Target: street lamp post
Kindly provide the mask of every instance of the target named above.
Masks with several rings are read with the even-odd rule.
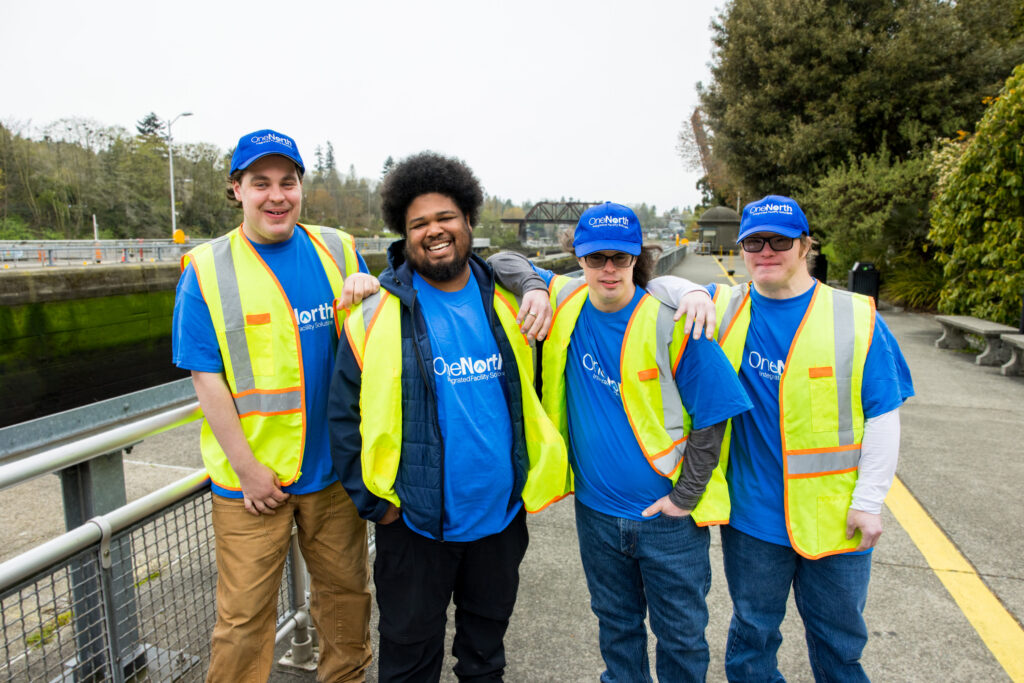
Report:
[[[171,120],[167,121],[167,143],[169,163],[170,189],[172,225],[172,231],[171,238],[173,239],[177,230],[176,225],[176,216],[175,193],[174,183],[173,154],[172,148],[173,144],[172,132],[171,128],[172,124],[182,117],[193,116],[192,112],[183,112]]]

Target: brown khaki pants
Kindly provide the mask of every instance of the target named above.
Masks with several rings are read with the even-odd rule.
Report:
[[[242,500],[213,495],[212,516],[216,544],[217,582],[217,620],[212,637],[210,664],[207,680],[212,683],[266,682],[273,664],[277,596],[290,541],[293,520],[297,526],[300,548],[311,576],[311,615],[319,636],[319,682],[363,681],[371,658],[369,634],[370,597],[366,522],[359,518],[353,503],[339,482],[319,492],[292,496],[272,515],[255,516],[245,511]]]

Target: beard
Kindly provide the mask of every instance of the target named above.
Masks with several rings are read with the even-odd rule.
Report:
[[[448,282],[459,276],[465,270],[471,251],[471,240],[469,228],[464,227],[457,233],[449,236],[452,240],[455,253],[450,259],[440,262],[431,261],[425,251],[427,245],[420,244],[414,249],[410,249],[407,242],[406,249],[406,259],[415,271],[422,277],[430,281],[439,282]]]

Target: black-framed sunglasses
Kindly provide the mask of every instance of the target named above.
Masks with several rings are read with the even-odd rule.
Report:
[[[615,268],[625,268],[633,264],[637,256],[622,252],[618,252],[611,256],[598,252],[594,252],[582,257],[586,265],[591,268],[598,269],[603,268],[609,259]]]
[[[750,253],[757,253],[762,251],[766,243],[770,246],[772,250],[778,252],[790,250],[793,246],[795,238],[778,235],[774,235],[768,238],[752,236],[754,237],[748,237],[741,241],[741,245],[744,251]]]

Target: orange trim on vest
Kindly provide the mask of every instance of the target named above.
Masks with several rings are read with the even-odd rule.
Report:
[[[338,270],[338,272],[344,279],[345,275],[341,266],[336,262],[331,251],[326,247],[319,237],[319,235],[315,235],[303,225],[296,222],[296,226],[302,229],[312,241],[316,242],[316,243],[328,257],[331,262],[333,262]],[[342,243],[345,244],[345,240],[341,239]]]
[[[352,317],[347,317],[344,326],[345,335],[348,342],[349,346],[352,351],[360,371],[363,371],[363,357],[362,350],[357,348],[357,346],[349,330],[351,325]],[[335,319],[338,319],[336,315]]]
[[[725,331],[720,331],[718,342],[720,346],[724,346],[726,339],[738,320],[741,312],[747,304],[750,294],[751,283],[748,283],[748,288],[736,312]],[[716,298],[720,288],[716,287]]]
[[[803,449],[784,451],[784,455],[800,455],[812,453],[841,452],[860,449],[861,445],[857,444],[841,446],[821,448]]]
[[[688,343],[690,339],[690,335],[686,335],[683,340],[682,344],[678,353],[672,364],[672,371],[674,377],[676,373],[678,366],[687,347]]]
[[[638,378],[641,381],[645,381],[659,378],[658,377],[658,372],[659,372],[657,368],[653,368],[642,370],[637,372]]]
[[[516,315],[516,308],[501,292],[496,289],[495,294],[496,298],[504,304],[511,314],[515,317]],[[523,342],[529,345],[529,341],[526,339],[526,335],[522,333],[521,329],[518,329]]]
[[[798,474],[790,474],[786,475],[787,479],[807,479],[820,477],[828,475],[841,474],[855,471],[859,468],[855,467],[846,468],[832,471]]]
[[[569,496],[574,495],[573,490],[560,496],[554,498],[545,504],[541,507],[537,509],[532,511],[528,511],[529,514],[534,514],[538,513],[547,508],[551,505]]]
[[[571,300],[581,292],[586,289],[587,285],[584,283],[580,285],[571,293],[566,298],[562,303],[556,307],[553,313],[551,325],[553,327],[556,319],[559,314]],[[556,280],[553,278],[551,282],[554,284]]]
[[[279,411],[272,411],[268,412],[255,410],[239,414],[239,418],[255,415],[269,416],[290,414],[298,412],[302,409],[299,408]]]

